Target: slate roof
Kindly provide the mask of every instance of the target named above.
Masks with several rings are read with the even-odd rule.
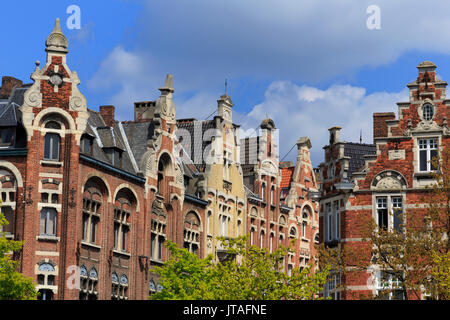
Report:
[[[182,137],[181,143],[193,162],[198,171],[204,172],[205,168],[205,163],[203,157],[204,151],[207,146],[211,144],[211,134],[204,134],[208,130],[216,128],[214,120],[206,120],[200,121],[193,119],[186,119],[182,120],[178,120],[177,123],[178,130],[181,129],[187,130],[190,136],[190,141],[184,141],[185,137],[178,131],[177,134],[178,138]],[[195,130],[194,126],[198,125],[202,130]],[[201,162],[197,163],[196,158],[201,156]]]
[[[154,124],[152,121],[140,122],[135,122],[127,121],[121,123],[125,134],[128,140],[129,145],[138,165],[140,163],[144,154],[147,150],[147,141],[153,137],[154,133]]]
[[[122,150],[122,160],[120,168],[123,170],[133,174],[137,174],[139,170],[136,170],[132,162],[133,154],[129,154],[124,142],[127,137],[122,136],[118,121],[115,121],[115,124],[113,128],[106,126],[104,121],[99,112],[96,112],[92,110],[88,110],[89,114],[88,123],[85,133],[94,138],[93,141],[91,157],[95,159],[112,165],[112,160],[106,150],[109,148],[114,148]]]
[[[351,178],[352,174],[359,171],[363,167],[365,163],[364,155],[371,155],[376,154],[376,145],[372,144],[362,144],[358,143],[346,142],[344,145],[344,156],[350,157],[349,164],[348,173],[348,177]]]
[[[30,87],[29,83],[20,88],[14,88],[10,95],[8,99],[4,99],[0,100],[0,126],[17,126],[17,124],[22,122],[21,117],[21,113],[19,107],[23,104],[24,96],[25,91]]]

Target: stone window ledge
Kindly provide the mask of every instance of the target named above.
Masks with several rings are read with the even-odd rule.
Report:
[[[60,241],[60,237],[53,236],[49,235],[40,235],[36,237],[37,240],[42,241],[49,241],[58,242]]]
[[[81,241],[81,244],[87,246],[98,249],[101,249],[101,246],[91,243],[83,241]]]
[[[115,249],[112,251],[116,254],[125,256],[130,257],[131,257],[131,254],[130,253],[121,251]]]
[[[414,177],[417,178],[428,179],[432,179],[431,172],[416,172],[415,174],[414,172]]]
[[[54,166],[61,167],[63,164],[63,162],[51,160],[41,160],[40,163],[42,165]]]

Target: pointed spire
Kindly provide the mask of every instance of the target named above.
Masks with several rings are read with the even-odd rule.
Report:
[[[60,19],[58,18],[57,17],[56,22],[54,28],[50,35],[48,37],[46,41],[46,51],[49,52],[55,52],[66,53],[68,52],[67,47],[68,49],[68,41],[64,34],[63,33],[60,24]]]
[[[164,87],[158,89],[162,92],[169,92],[173,93],[174,92],[173,83],[173,75],[171,74],[167,74],[164,85]]]

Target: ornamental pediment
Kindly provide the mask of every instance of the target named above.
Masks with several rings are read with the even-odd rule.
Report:
[[[380,173],[375,176],[372,182],[371,186],[371,190],[399,190],[407,188],[406,180],[403,175],[396,171],[391,170],[387,170]]]

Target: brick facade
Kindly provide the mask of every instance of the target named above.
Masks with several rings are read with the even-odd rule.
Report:
[[[446,82],[437,78],[434,64],[426,60],[417,67],[419,72],[417,80],[408,84],[410,101],[398,103],[398,120],[393,112],[373,114],[374,124],[374,145],[367,145],[344,142],[338,140],[340,127],[330,128],[330,144],[325,147],[325,160],[320,166],[322,179],[321,190],[321,204],[320,213],[321,241],[332,247],[340,242],[343,247],[366,246],[370,244],[361,243],[360,223],[367,217],[372,217],[379,223],[386,223],[389,228],[395,228],[395,220],[382,221],[378,209],[385,205],[390,211],[395,206],[409,213],[423,213],[424,209],[415,207],[422,201],[426,185],[433,183],[429,158],[441,152],[448,146],[450,134],[446,120],[450,114],[448,106],[450,102],[446,97]],[[338,276],[333,279],[340,281],[347,290],[340,293],[330,289],[335,287],[336,283],[325,288],[325,295],[331,295],[335,298],[354,299],[362,295],[369,296],[379,294],[381,289],[380,280],[380,269],[373,264],[366,272],[348,272],[345,278]],[[350,170],[352,162],[364,163],[356,170]],[[359,151],[353,154],[345,151],[351,149]]]

